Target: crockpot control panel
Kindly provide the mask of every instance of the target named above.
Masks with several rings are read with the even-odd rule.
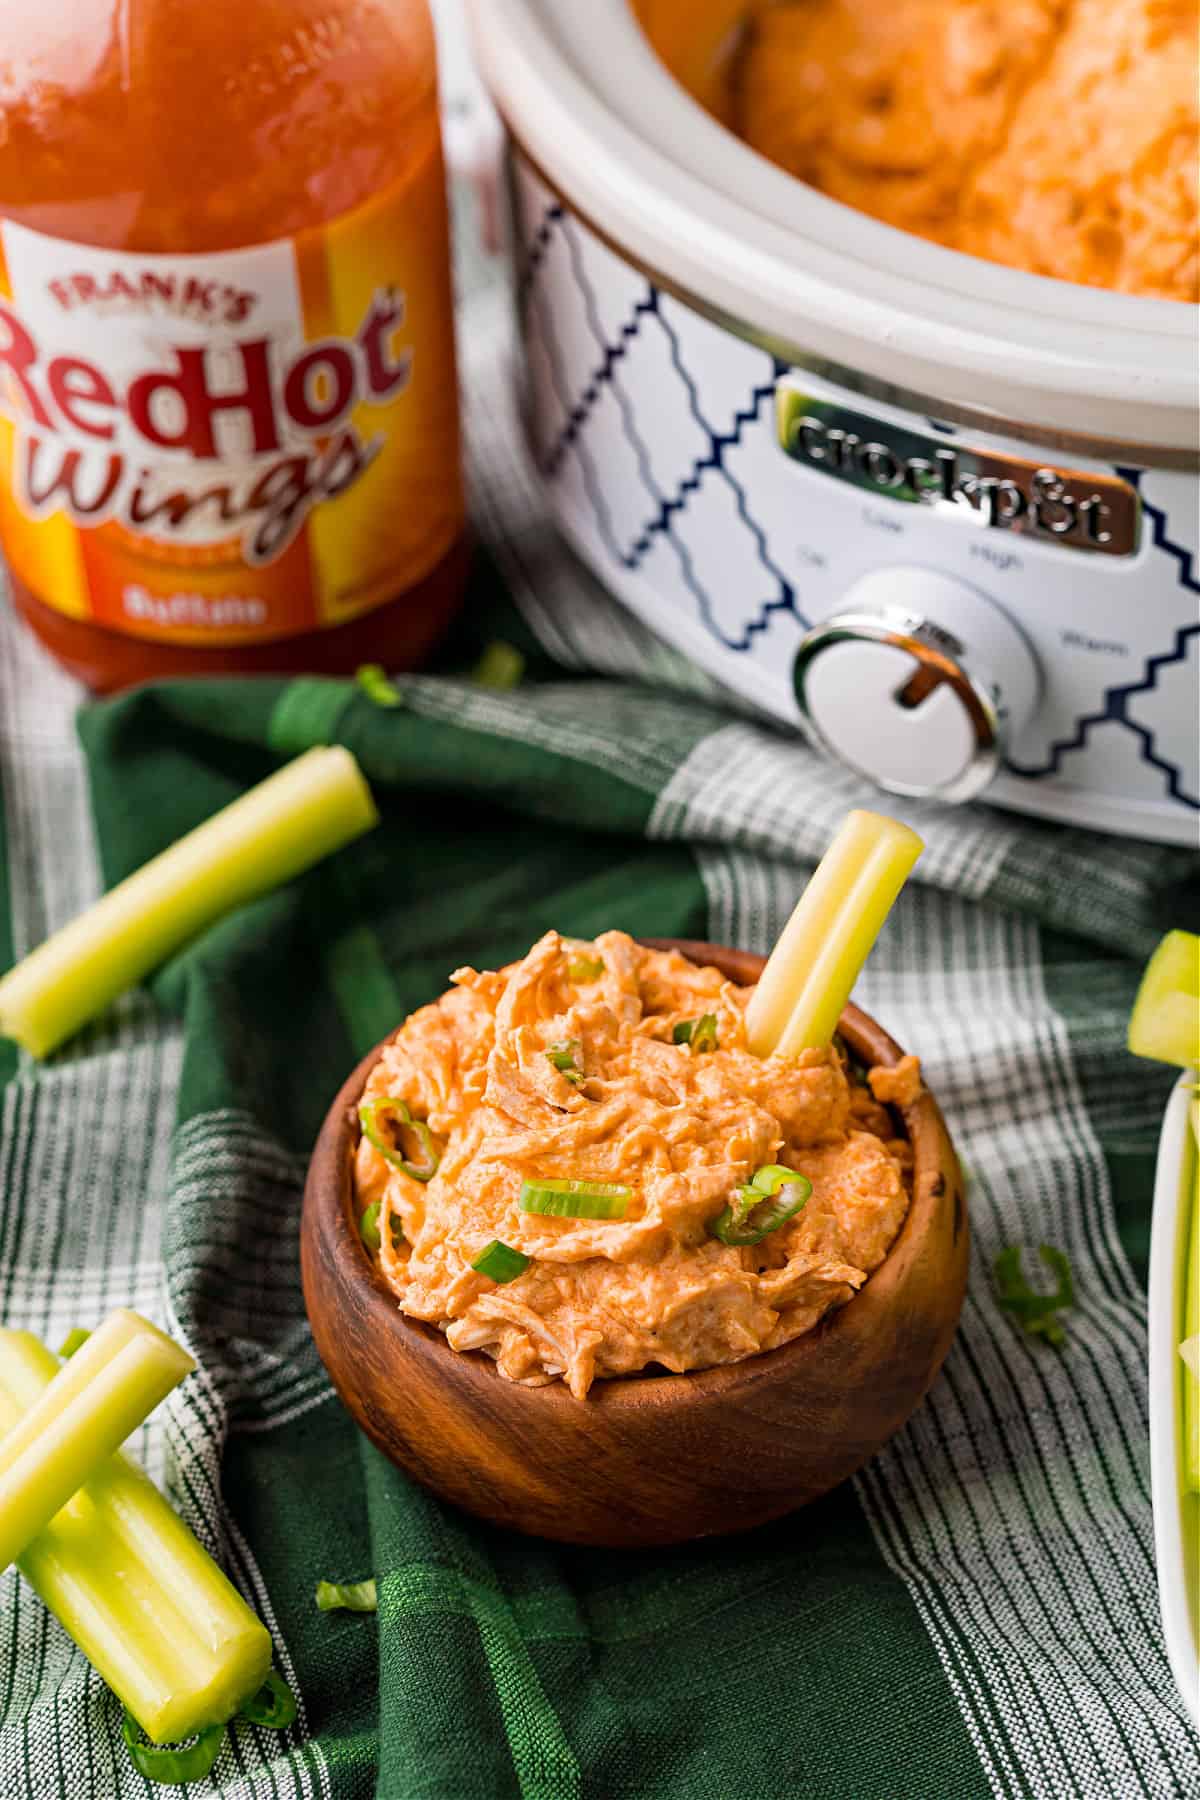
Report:
[[[796,293],[797,355],[696,299],[673,292],[601,236],[513,150],[523,410],[540,492],[557,527],[605,584],[655,631],[725,685],[867,778],[899,794],[961,801],[986,788],[988,802],[1071,824],[1195,846],[1200,832],[1200,611],[1197,480],[1186,453],[1081,441],[1047,426],[947,417],[930,401],[822,362],[832,348]],[[583,664],[605,626],[581,602],[576,624],[553,627]]]
[[[1024,636],[999,608],[966,584],[933,569],[878,568],[854,583],[840,608],[806,634],[793,665],[796,697],[806,729],[824,751],[892,793],[960,801],[979,793],[998,770],[1012,736],[1019,733],[1037,705],[1039,683],[1036,661]]]

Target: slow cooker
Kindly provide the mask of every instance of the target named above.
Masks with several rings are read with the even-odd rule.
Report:
[[[1200,838],[1200,572],[1197,561],[1196,307],[1074,285],[1001,267],[903,233],[808,188],[745,146],[698,102],[739,31],[739,0],[671,8],[640,0],[655,49],[626,0],[472,0],[472,29],[481,72],[504,121],[523,397],[530,446],[554,520],[572,546],[621,600],[720,679],[889,792],[961,801],[977,796],[1036,815],[1189,845]]]

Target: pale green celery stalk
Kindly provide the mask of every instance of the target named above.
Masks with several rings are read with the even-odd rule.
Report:
[[[825,852],[772,951],[745,1012],[747,1040],[752,1054],[794,1056],[804,1048],[827,1046],[864,963],[895,900],[925,846],[912,830],[889,817],[856,809],[849,813]]]
[[[123,1455],[110,1456],[17,1558],[18,1568],[116,1695],[155,1742],[177,1742],[207,1725],[223,1723],[263,1684],[271,1663],[271,1640],[264,1626],[147,1477]],[[10,1432],[34,1409],[60,1370],[55,1357],[29,1333],[5,1332],[0,1347],[0,1431]]]
[[[0,1569],[6,1568],[78,1490],[100,1462],[110,1456],[196,1364],[181,1347],[138,1314],[121,1308],[97,1328],[67,1363],[57,1368],[54,1378],[0,1443]],[[0,1330],[0,1369],[11,1339],[22,1335]]]
[[[1190,1361],[1186,1354],[1183,1381],[1183,1458],[1184,1480],[1191,1489],[1200,1492],[1200,1362],[1197,1358],[1200,1351],[1200,1100],[1192,1099],[1190,1109],[1195,1141],[1191,1144],[1193,1177],[1191,1201],[1191,1214],[1186,1255],[1184,1301],[1184,1343],[1193,1345]]]
[[[371,793],[352,754],[339,746],[308,751],[161,853],[31,953],[0,981],[0,1034],[15,1039],[34,1056],[45,1056],[119,995],[220,916],[277,887],[379,822]]]

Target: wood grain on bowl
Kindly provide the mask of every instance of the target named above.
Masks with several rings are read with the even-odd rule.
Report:
[[[358,1103],[378,1048],[353,1071],[330,1110],[313,1154],[306,1185],[301,1244],[304,1293],[314,1338],[337,1391],[355,1419],[387,1456],[444,1498],[496,1523],[552,1539],[619,1547],[664,1544],[750,1528],[813,1500],[851,1474],[907,1421],[941,1365],[957,1324],[966,1283],[968,1227],[960,1170],[936,1103],[926,1091],[902,1115],[914,1152],[913,1202],[889,1254],[856,1296],[812,1331],[773,1351],[730,1365],[683,1375],[639,1376],[597,1381],[585,1401],[576,1401],[561,1382],[526,1388],[502,1379],[488,1355],[453,1351],[439,1329],[406,1317],[359,1241],[352,1186]],[[851,1004],[839,1027],[854,1057],[867,1064],[895,1065],[903,1052],[879,1025]],[[756,981],[764,959],[749,953],[692,941],[650,939],[654,948],[677,948],[697,963],[711,963],[742,986]]]

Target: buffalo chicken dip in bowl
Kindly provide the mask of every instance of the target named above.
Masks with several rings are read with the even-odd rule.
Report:
[[[566,1541],[620,1545],[663,1543],[749,1527],[815,1498],[851,1473],[905,1422],[938,1370],[954,1333],[966,1281],[967,1225],[957,1161],[917,1063],[856,1007],[846,1006],[832,1044],[786,1057],[750,1052],[746,1014],[764,959],[718,946],[634,939],[616,930],[582,943],[548,931],[522,960],[498,971],[456,970],[448,992],[415,1013],[354,1072],[331,1109],[309,1169],[302,1235],[303,1282],[315,1339],[341,1397],[386,1454],[445,1497],[499,1523]]]
[[[449,993],[413,1014],[383,1050],[366,1083],[354,1175],[362,1232],[403,1314],[437,1326],[455,1351],[483,1350],[506,1380],[533,1385],[561,1378],[581,1402],[597,1379],[663,1370],[682,1373],[740,1361],[796,1339],[853,1296],[890,1249],[908,1209],[912,1151],[882,1101],[916,1097],[917,1061],[856,1075],[842,1045],[759,1059],[747,1047],[745,1013],[750,990],[675,951],[649,948],[614,930],[584,945],[549,931],[520,962],[499,971],[456,970]]]

